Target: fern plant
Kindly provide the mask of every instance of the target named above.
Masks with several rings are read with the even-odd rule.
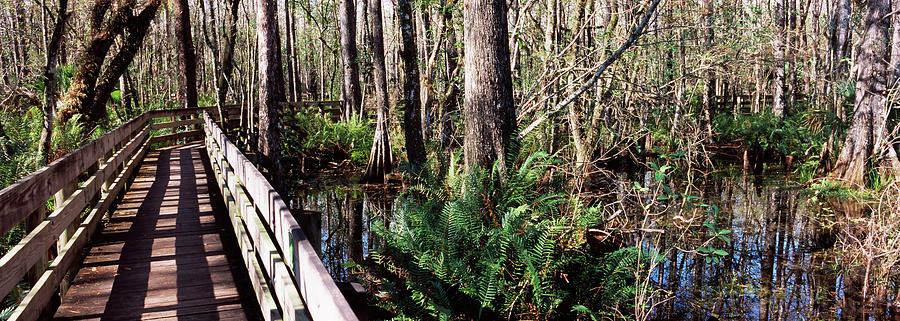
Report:
[[[385,240],[383,247],[374,251],[372,258],[392,276],[383,280],[383,297],[390,298],[383,305],[401,316],[419,319],[572,319],[580,314],[571,308],[576,305],[602,310],[629,303],[634,294],[633,269],[638,262],[637,249],[624,249],[602,257],[594,257],[582,251],[584,228],[599,221],[599,210],[580,210],[577,200],[551,190],[540,192],[537,182],[552,161],[546,153],[534,153],[523,160],[502,175],[497,165],[490,171],[478,169],[466,173],[458,169],[458,156],[452,156],[445,177],[433,177],[427,172],[399,198],[399,206],[390,225],[376,223],[374,228]],[[515,153],[506,158],[515,159]]]
[[[15,310],[26,296],[28,294],[29,288],[27,283],[23,281],[17,284],[4,299],[1,307],[0,308],[0,321],[4,321],[9,320],[12,316]]]

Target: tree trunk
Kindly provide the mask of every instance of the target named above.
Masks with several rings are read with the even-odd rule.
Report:
[[[774,16],[776,27],[775,35],[773,39],[774,65],[774,77],[772,85],[772,96],[773,100],[772,113],[776,116],[780,118],[784,115],[786,106],[785,99],[785,37],[786,33],[785,6],[786,0],[776,0]]]
[[[851,7],[850,0],[838,0],[835,5],[834,9],[835,13],[832,23],[831,43],[833,80],[838,81],[843,80],[847,75],[849,68],[848,60],[850,56],[850,48],[849,44],[850,30],[850,19]]]
[[[206,44],[212,53],[213,60],[221,58],[216,37],[211,38],[208,25],[211,25],[212,32],[218,31],[215,16],[216,12],[214,7],[211,7],[208,16],[206,9],[205,0],[198,1],[201,12],[200,18],[202,22],[202,34]],[[216,99],[216,105],[219,116],[220,127],[226,130],[226,114],[223,107],[225,101]],[[220,60],[215,65],[220,67],[214,69],[213,73],[217,81],[222,73],[222,68],[223,63]],[[218,94],[219,82],[216,81],[216,90]]]
[[[339,17],[341,46],[341,50],[343,65],[343,76],[344,116],[345,120],[348,120],[358,112],[361,105],[362,96],[361,92],[359,76],[358,51],[356,45],[356,19],[355,6],[352,0],[340,0]]]
[[[133,59],[140,49],[159,6],[161,5],[161,0],[155,0],[148,3],[147,7],[137,16],[131,17],[128,21],[126,29],[127,35],[123,45],[119,50],[99,79],[96,86],[92,110],[104,110],[106,105],[115,86],[119,79],[127,70]]]
[[[237,88],[234,82],[235,78],[233,77],[234,63],[233,59],[234,53],[235,42],[237,31],[238,12],[240,0],[228,0],[230,17],[227,20],[227,25],[224,40],[223,48],[219,51],[220,55],[219,59],[221,71],[217,76],[217,105],[222,106],[226,103],[228,88]],[[221,121],[224,123],[227,119],[226,114],[220,107]]]
[[[890,87],[895,87],[897,84],[897,80],[900,79],[900,15],[894,13],[891,17],[891,43],[890,64],[889,66],[891,74],[891,80],[889,84]],[[900,12],[900,0],[892,1],[892,12]]]
[[[416,43],[415,24],[410,0],[397,0],[397,16],[399,20],[401,40],[400,57],[403,62],[404,83],[401,102],[404,109],[404,132],[408,162],[418,169],[425,163],[426,155],[422,133],[420,90],[417,47]]]
[[[374,68],[375,97],[377,113],[376,129],[370,156],[363,181],[373,183],[383,182],[385,176],[392,171],[392,154],[389,136],[388,101],[387,91],[382,12],[382,5],[381,0],[370,0],[368,7],[369,26]]]
[[[889,19],[883,19],[890,11],[890,0],[868,0],[865,14],[863,38],[858,50],[858,56],[856,63],[858,70],[858,78],[856,88],[856,98],[853,119],[838,160],[831,175],[839,178],[850,184],[863,185],[869,157],[886,155],[887,148],[893,149],[893,146],[883,146],[885,131],[884,124],[889,110],[886,105],[885,97],[888,75],[887,60],[889,56]]]
[[[104,19],[106,13],[111,7],[109,1],[97,1],[91,13],[92,39],[85,47],[84,51],[78,63],[68,92],[60,109],[60,122],[65,123],[73,114],[78,113],[86,116],[81,120],[90,127],[98,121],[106,117],[106,109],[93,109],[94,91],[98,77],[108,52],[115,38],[124,28],[133,6],[133,2],[120,4],[113,12],[110,19]]]
[[[57,101],[56,74],[56,70],[60,49],[64,34],[66,22],[68,18],[68,0],[59,0],[58,5],[57,18],[46,52],[46,64],[44,72],[44,83],[45,87],[44,94],[43,119],[43,124],[38,152],[41,165],[46,165],[48,161],[51,144],[53,128],[53,116]]]
[[[452,0],[444,2],[443,15],[444,25],[449,26],[447,32],[445,56],[445,60],[448,65],[448,88],[446,93],[442,99],[440,104],[441,114],[441,122],[440,143],[443,150],[451,147],[454,142],[455,126],[452,115],[458,112],[458,104],[459,86],[455,76],[459,73],[460,67],[458,50],[456,46],[456,29],[452,27],[453,23],[452,15],[454,10],[450,10],[456,3]]]
[[[257,18],[259,82],[259,100],[258,113],[259,117],[258,132],[258,148],[261,155],[263,166],[268,169],[270,178],[279,190],[283,190],[281,179],[281,169],[280,158],[281,148],[280,133],[278,123],[280,110],[278,103],[284,100],[284,82],[283,78],[280,48],[280,37],[278,31],[275,0],[257,0]]]
[[[292,1],[285,1],[284,13],[285,17],[285,33],[286,57],[284,57],[285,67],[287,71],[287,78],[285,83],[286,89],[285,97],[291,101],[297,100],[294,96],[296,84],[295,83],[294,70],[293,66],[294,62],[292,58],[293,46],[292,40],[293,26],[291,16],[292,18]]]
[[[464,141],[464,150],[467,170],[471,170],[477,167],[490,168],[498,159],[501,171],[505,171],[505,164],[504,160],[508,145],[515,126],[515,111],[513,103],[508,40],[506,0],[464,0],[464,34],[466,49],[464,60],[465,76],[465,115],[466,129]]]
[[[183,108],[190,108],[197,107],[197,60],[191,33],[190,11],[189,9],[188,0],[175,0],[175,13],[176,17],[175,30],[179,68],[179,103]]]

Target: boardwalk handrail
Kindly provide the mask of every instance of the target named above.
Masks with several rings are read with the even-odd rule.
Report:
[[[315,320],[357,320],[355,315],[337,287],[287,205],[273,187],[257,169],[225,135],[208,114],[204,113],[207,151],[224,199],[228,207],[239,245],[265,318],[269,320],[282,317],[286,320],[307,319],[307,313]]]
[[[212,166],[229,209],[241,251],[266,319],[302,320],[310,317],[323,320],[356,320],[355,316],[284,202],[268,181],[226,137],[215,121],[218,117],[215,106],[146,112],[0,191],[0,235],[4,235],[18,224],[26,224],[27,235],[0,259],[0,294],[6,294],[31,272],[34,285],[13,313],[13,320],[36,320],[45,312],[54,295],[66,293],[69,273],[78,267],[83,253],[100,221],[119,198],[152,144],[192,137],[204,136]],[[54,211],[46,216],[47,201],[55,201]],[[224,109],[231,115],[241,106],[228,106]],[[154,122],[158,118],[168,118],[168,122]],[[196,130],[196,125],[204,125],[204,130]]]
[[[186,137],[203,135],[202,131],[179,131],[178,127],[202,124],[202,119],[196,118],[201,112],[216,111],[205,108],[151,111],[138,116],[97,139],[66,155],[0,191],[0,235],[4,235],[17,225],[25,223],[28,234],[0,259],[0,294],[5,295],[31,271],[35,281],[30,291],[13,313],[12,319],[33,320],[39,318],[57,291],[66,292],[65,275],[78,266],[84,249],[101,219],[124,192],[124,188],[152,144]],[[152,132],[171,127],[173,134],[153,137]],[[46,216],[46,202],[55,200],[55,209]],[[152,123],[155,118],[172,117],[172,122]],[[174,116],[192,116],[193,118],[174,122]],[[79,215],[89,208],[87,215]]]

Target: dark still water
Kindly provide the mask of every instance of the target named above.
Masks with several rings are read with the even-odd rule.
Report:
[[[385,195],[385,193],[367,193],[357,187],[339,185],[335,186],[320,187],[303,190],[295,194],[290,205],[294,209],[302,209],[321,218],[321,259],[337,283],[351,281],[349,263],[360,262],[368,255],[370,249],[376,247],[378,241],[374,232],[370,233],[373,222],[390,217],[393,209],[393,195]]]
[[[728,252],[716,263],[695,251],[709,239],[709,230],[701,224],[695,224],[688,233],[674,232],[668,229],[656,240],[642,244],[645,248],[664,249],[665,256],[645,278],[651,289],[647,305],[652,307],[649,319],[660,320],[824,320],[845,319],[896,320],[887,306],[863,306],[861,300],[864,271],[849,269],[860,273],[845,273],[847,261],[855,258],[842,257],[836,246],[848,225],[843,223],[861,215],[861,209],[840,209],[781,174],[758,177],[720,177],[701,185],[703,202],[719,206],[716,227],[732,231],[727,236],[730,242],[716,241],[716,248]],[[360,262],[379,241],[371,227],[376,220],[387,222],[393,214],[395,192],[368,193],[355,186],[329,186],[303,190],[295,194],[291,202],[293,208],[317,212],[321,219],[321,258],[336,281],[344,282],[352,280],[350,262]]]
[[[836,319],[841,317],[844,303],[842,292],[844,282],[832,250],[836,240],[835,229],[822,227],[830,225],[830,218],[821,216],[818,208],[801,188],[781,177],[771,177],[764,179],[722,179],[705,186],[704,201],[719,206],[718,227],[731,230],[729,242],[719,242],[719,248],[729,252],[718,262],[710,262],[694,252],[673,251],[651,276],[655,284],[670,295],[661,296],[654,314],[655,319],[668,320],[694,319],[809,320]],[[665,240],[663,247],[677,246],[690,249],[690,244],[673,244],[675,240]]]

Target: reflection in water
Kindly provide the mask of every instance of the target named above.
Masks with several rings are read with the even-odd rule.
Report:
[[[782,320],[834,319],[839,317],[838,300],[842,287],[828,257],[835,240],[834,231],[825,228],[800,192],[799,188],[780,182],[746,182],[725,179],[706,186],[704,200],[720,207],[717,227],[732,230],[730,243],[718,243],[719,248],[730,252],[720,263],[708,262],[693,253],[673,252],[653,276],[661,288],[670,291],[672,299],[656,311],[655,318],[661,320],[684,320],[737,319]],[[687,240],[688,244],[677,244],[682,248],[696,248],[707,236],[705,231]],[[672,239],[662,241],[666,249],[675,246]]]
[[[664,302],[653,302],[653,318],[657,320],[858,320],[864,312],[862,286],[864,271],[851,270],[847,275],[842,275],[834,250],[838,227],[832,228],[827,223],[839,217],[853,217],[861,212],[860,207],[828,205],[833,213],[826,216],[805,195],[801,188],[786,182],[783,177],[774,181],[737,179],[720,179],[704,187],[703,202],[717,205],[720,211],[715,224],[718,228],[731,230],[730,243],[718,242],[715,246],[730,253],[719,262],[709,262],[692,252],[671,251],[651,276],[655,288],[671,293]],[[375,220],[387,220],[393,214],[395,203],[390,197],[373,197],[359,190],[345,187],[329,187],[299,192],[292,201],[292,208],[317,212],[321,219],[321,259],[337,282],[351,281],[347,262],[361,262],[380,241],[370,230]],[[688,238],[677,241],[675,235],[664,234],[660,248],[696,249],[709,236],[704,227]]]
[[[347,267],[347,263],[360,262],[367,256],[369,251],[378,240],[370,230],[374,220],[389,217],[393,207],[393,199],[381,197],[371,197],[362,191],[343,187],[330,187],[319,189],[302,191],[295,196],[291,203],[292,208],[316,212],[321,218],[321,258],[326,268],[337,282],[343,282],[350,281],[350,271]]]

